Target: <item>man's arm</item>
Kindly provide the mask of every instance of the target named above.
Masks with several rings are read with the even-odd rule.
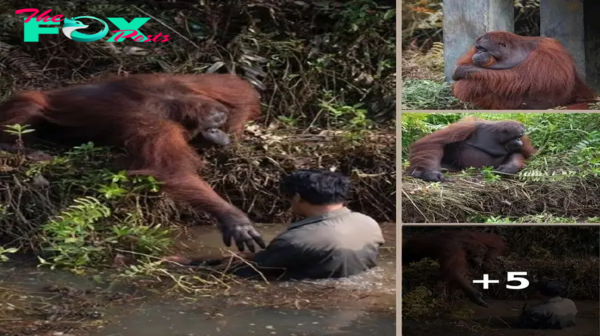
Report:
[[[245,277],[252,277],[258,275],[257,270],[267,276],[279,276],[286,272],[285,271],[291,267],[296,266],[301,262],[302,255],[299,247],[296,246],[286,239],[278,237],[271,241],[267,247],[250,258],[250,265],[244,264],[237,267],[232,273],[238,276]]]

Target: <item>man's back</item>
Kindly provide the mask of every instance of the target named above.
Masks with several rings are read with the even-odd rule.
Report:
[[[288,229],[273,239],[265,249],[253,256],[252,260],[263,275],[275,276],[279,279],[334,278],[350,276],[375,267],[380,245],[384,243],[382,232],[377,222],[365,215],[350,211],[345,205],[351,185],[349,178],[338,173],[324,170],[300,169],[282,178],[280,185],[280,193],[289,202],[292,213],[306,218],[290,225]],[[255,270],[248,266],[243,266],[233,273],[247,278],[256,275]]]
[[[303,220],[291,224],[289,228],[273,239],[269,244],[266,249],[256,254],[252,259],[258,269],[266,275],[275,277],[280,280],[297,279],[306,279],[337,278],[350,276],[367,270],[375,266],[379,251],[379,247],[384,243],[382,232],[377,222],[365,215],[351,211],[344,207],[321,215],[309,217]],[[257,274],[252,267],[243,266],[233,272],[239,276],[253,277]]]
[[[523,312],[521,316],[520,327],[524,328],[547,329],[563,329],[569,327],[575,326],[575,323],[577,311],[575,304],[572,300],[560,297],[556,297],[546,300],[546,301]]]
[[[292,224],[289,229],[277,237],[295,246],[303,257],[301,262],[288,269],[289,275],[295,278],[333,278],[350,276],[364,271],[376,266],[376,261],[379,251],[379,246],[384,243],[382,232],[377,222],[370,217],[357,212],[353,212],[346,208],[342,208],[322,215],[308,218]]]

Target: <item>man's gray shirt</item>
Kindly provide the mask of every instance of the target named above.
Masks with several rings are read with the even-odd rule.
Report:
[[[520,318],[519,325],[521,328],[542,329],[562,329],[575,326],[577,310],[573,301],[569,299],[560,297],[556,297],[548,300],[523,312]]]
[[[384,243],[382,232],[377,222],[370,217],[360,213],[351,211],[346,207],[321,215],[308,218],[292,223],[288,229],[280,234],[271,241],[265,250],[259,252],[252,259],[256,266],[263,274],[276,276],[280,279],[331,278],[347,277],[367,270],[375,266],[379,251],[379,247]],[[257,274],[251,267],[245,266],[233,272],[235,274],[248,277]]]

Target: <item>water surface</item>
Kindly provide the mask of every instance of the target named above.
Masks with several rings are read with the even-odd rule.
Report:
[[[395,335],[395,271],[395,224],[383,225],[387,248],[383,248],[378,267],[347,279],[273,283],[243,282],[227,291],[226,295],[218,296],[210,295],[191,297],[181,294],[161,295],[160,290],[149,293],[129,284],[100,280],[98,276],[78,276],[71,273],[14,262],[0,265],[0,322],[0,335],[3,322],[18,323],[48,324],[49,335],[133,336],[138,335],[152,336],[271,335],[358,335]],[[213,227],[193,227],[177,238],[176,253],[219,256],[226,252],[219,232]],[[269,240],[286,228],[282,225],[258,225],[265,239]],[[17,310],[10,310],[9,305],[39,309],[40,313],[20,317]],[[71,294],[66,291],[49,290],[49,286],[70,288],[81,293]],[[38,331],[23,335],[41,335]],[[97,319],[97,328],[92,322]]]

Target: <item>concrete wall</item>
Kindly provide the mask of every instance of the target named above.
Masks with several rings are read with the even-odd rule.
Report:
[[[585,37],[583,24],[584,22],[584,5],[582,0],[540,0],[540,35],[557,39],[564,45],[574,58],[580,74],[585,77],[586,62],[585,51]]]
[[[497,31],[495,30],[514,32],[514,9],[512,0],[443,0],[444,22],[443,20],[444,40],[444,55],[446,80],[451,81],[451,77],[455,67],[455,63],[461,55],[465,53],[478,37],[490,31]]]
[[[598,18],[598,13],[600,13],[600,1],[592,0],[594,1],[586,1],[584,5],[584,20],[585,42],[585,64],[586,80],[587,84],[596,89],[598,93],[600,90],[600,18]]]

